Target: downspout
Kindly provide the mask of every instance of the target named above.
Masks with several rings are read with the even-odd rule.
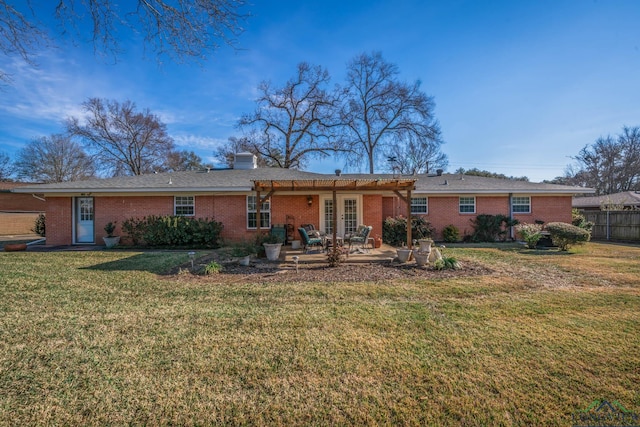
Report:
[[[46,199],[35,194],[32,194],[33,197],[43,202],[46,202]]]
[[[512,210],[513,205],[512,203],[513,193],[509,193],[509,218],[512,223],[513,221],[513,208]],[[513,227],[509,226],[510,230],[509,232],[510,238],[513,241],[515,239]]]

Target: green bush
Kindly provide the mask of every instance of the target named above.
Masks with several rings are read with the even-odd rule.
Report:
[[[460,269],[461,267],[458,261],[453,257],[444,256],[440,259],[437,259],[434,263],[433,268],[436,270],[456,269]]]
[[[403,217],[395,217],[397,218],[388,217],[383,224],[382,238],[385,243],[392,246],[401,246],[407,243],[407,220]],[[418,239],[431,238],[433,234],[434,229],[427,220],[421,217],[411,217],[412,233],[412,239]]]
[[[572,225],[576,226],[585,230],[591,233],[594,223],[587,221],[584,215],[577,209],[573,207],[572,212]]]
[[[211,262],[205,266],[203,271],[205,275],[209,275],[216,274],[220,273],[223,269],[223,266],[218,263],[214,261]]]
[[[442,232],[443,234],[443,240],[448,243],[454,243],[460,241],[460,234],[459,230],[456,226],[452,225],[449,225],[444,228]]]
[[[45,237],[46,227],[46,219],[45,214],[41,213],[40,213],[35,221],[33,230],[32,231],[42,237]]]
[[[534,224],[523,223],[515,226],[516,230],[520,235],[526,243],[528,248],[535,249],[538,242],[542,237],[542,230],[543,226],[540,224]]]
[[[220,246],[220,235],[223,228],[222,224],[214,220],[206,218],[193,218],[181,216],[150,216],[140,219],[130,219],[123,222],[122,228],[135,245],[144,244],[151,246],[199,246],[216,248]]]
[[[471,221],[474,231],[470,238],[471,242],[489,242],[502,241],[506,240],[509,228],[518,224],[518,220],[509,218],[509,217],[501,214],[495,215],[485,214],[481,214]]]
[[[570,245],[579,244],[586,242],[590,240],[590,232],[582,228],[570,224],[559,222],[553,222],[547,224],[545,228],[550,234],[553,243],[562,251],[566,251]]]

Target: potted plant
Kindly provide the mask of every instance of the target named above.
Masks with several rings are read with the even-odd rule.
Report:
[[[269,234],[263,237],[263,245],[265,249],[266,256],[269,261],[275,261],[279,258],[282,245],[282,239],[278,236],[274,234]]]
[[[234,258],[238,258],[238,263],[244,266],[248,266],[250,263],[251,256],[255,254],[256,250],[254,246],[249,243],[245,242],[232,246],[230,255]]]
[[[105,225],[104,230],[107,234],[107,236],[103,238],[106,248],[111,248],[119,244],[120,236],[114,236],[113,234],[115,230],[116,226],[114,222],[109,222]]]

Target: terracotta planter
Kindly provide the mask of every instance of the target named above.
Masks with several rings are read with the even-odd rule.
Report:
[[[24,243],[18,243],[14,244],[10,244],[4,245],[4,251],[9,252],[21,251],[25,251],[27,249],[27,245]]]

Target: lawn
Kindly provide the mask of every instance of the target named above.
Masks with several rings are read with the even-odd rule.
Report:
[[[447,254],[463,262],[483,263],[492,273],[477,276],[346,283],[271,283],[244,281],[226,284],[212,276],[195,278],[186,273],[169,276],[164,273],[188,260],[186,253],[109,251],[38,253],[0,253],[0,425],[170,425],[549,425],[568,426],[574,414],[598,399],[617,400],[629,410],[640,414],[640,247],[591,243],[568,252],[522,250],[511,246],[446,248]]]

